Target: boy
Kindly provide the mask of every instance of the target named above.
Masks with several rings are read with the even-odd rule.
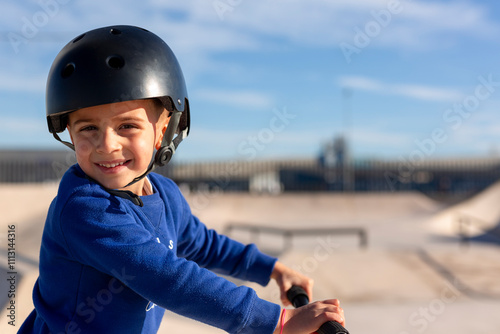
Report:
[[[40,274],[33,291],[34,310],[20,329],[20,333],[156,333],[166,308],[183,315],[223,329],[231,333],[311,333],[327,320],[343,321],[343,312],[336,299],[313,303],[303,308],[282,312],[279,306],[258,298],[251,288],[237,286],[213,273],[218,272],[266,285],[272,277],[280,287],[283,303],[288,304],[284,292],[293,285],[302,286],[311,295],[312,281],[270,257],[259,252],[254,245],[246,246],[208,229],[193,215],[177,187],[171,180],[151,172],[156,167],[167,163],[179,144],[189,133],[189,106],[182,72],[172,51],[159,37],[144,29],[128,26],[98,28],[79,36],[65,46],[55,59],[48,77],[46,99],[49,131],[61,142],[58,133],[67,129],[72,142],[62,142],[75,151],[78,163],[67,171],[61,181],[57,196],[50,206],[43,234],[40,255]]]

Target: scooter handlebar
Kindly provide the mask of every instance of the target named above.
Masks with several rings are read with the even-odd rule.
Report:
[[[292,286],[287,292],[287,297],[294,307],[296,308],[309,304],[309,299],[307,293],[301,287],[297,286]],[[328,321],[321,326],[317,331],[317,333],[322,334],[350,334],[340,323],[333,321]]]

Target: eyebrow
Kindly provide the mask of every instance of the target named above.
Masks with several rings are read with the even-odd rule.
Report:
[[[136,122],[145,122],[145,120],[139,117],[127,116],[123,116],[125,117],[117,117],[116,119],[120,122],[127,122],[131,121]],[[75,126],[81,123],[93,123],[93,119],[88,118],[84,118],[82,119],[78,119],[72,123],[72,126]]]
[[[136,122],[144,122],[145,120],[143,118],[131,116],[126,116],[122,117],[117,117],[117,120],[121,122],[135,121]]]
[[[84,123],[92,123],[92,120],[90,119],[77,119],[77,120],[73,122],[69,122],[70,124],[70,126],[76,126],[77,124]]]

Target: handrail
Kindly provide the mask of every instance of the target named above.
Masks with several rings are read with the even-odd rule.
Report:
[[[233,223],[226,226],[224,230],[224,234],[229,234],[235,230],[246,230],[251,232],[255,240],[261,233],[282,235],[285,240],[284,250],[290,249],[292,245],[292,240],[294,236],[317,235],[340,234],[344,235],[351,234],[356,234],[359,238],[359,244],[360,248],[367,248],[368,242],[368,238],[366,230],[360,227],[319,227],[297,228],[290,228],[271,226],[271,224],[266,226],[246,223]]]

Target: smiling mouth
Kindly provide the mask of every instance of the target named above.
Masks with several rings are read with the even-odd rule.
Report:
[[[97,163],[98,166],[106,168],[112,168],[126,164],[126,163],[130,161],[129,160],[125,161],[117,163]]]
[[[125,163],[123,162],[119,163],[113,164],[100,164],[98,165],[104,167],[108,168],[111,168],[122,165]]]

